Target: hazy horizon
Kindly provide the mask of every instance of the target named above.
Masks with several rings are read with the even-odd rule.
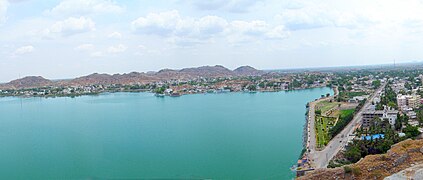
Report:
[[[23,76],[19,75],[17,78],[9,80],[8,82],[14,80],[30,76],[41,76],[44,78],[51,80],[63,80],[76,78],[96,73],[99,74],[107,74],[111,75],[116,74],[122,74],[134,72],[144,73],[153,72],[157,72],[161,70],[167,69],[176,70],[180,70],[186,68],[196,68],[206,66],[217,66],[219,65],[229,69],[230,70],[234,70],[239,67],[245,66],[249,66],[251,65],[241,65],[237,66],[234,68],[229,68],[223,65],[219,64],[218,64],[213,65],[191,66],[179,68],[162,68],[157,70],[141,71],[116,72],[92,72],[88,74],[82,74],[72,77],[64,77],[60,78],[54,77],[45,77],[41,75],[29,75]],[[268,71],[282,71],[303,70],[310,70],[329,69],[333,70],[347,68],[369,68],[381,66],[386,67],[390,66],[394,66],[394,64],[390,63],[386,63],[382,64],[370,64],[343,66],[333,66],[311,67],[301,67],[283,68],[263,69],[259,69],[257,70]],[[397,66],[402,66],[410,64],[422,64],[423,66],[423,61],[412,61],[410,62],[406,62],[396,63]],[[3,83],[8,83],[6,82],[1,82],[0,80],[0,84]],[[251,67],[256,68],[252,66]]]
[[[271,0],[224,0],[202,1],[198,0],[144,1],[92,0],[52,0],[39,2],[34,0],[0,0],[0,83],[31,75],[37,75],[52,79],[61,79],[72,78],[93,73],[117,73],[157,71],[164,68],[177,69],[210,65],[222,65],[231,69],[244,65],[249,65],[258,69],[290,69],[374,65],[411,62],[422,60],[423,36],[423,0],[392,1],[394,0],[358,1],[316,1],[294,0],[283,1]]]

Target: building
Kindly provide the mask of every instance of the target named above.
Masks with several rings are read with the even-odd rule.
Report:
[[[405,95],[403,95],[399,94],[397,97],[397,102],[398,108],[406,107],[407,105],[407,99]]]
[[[400,109],[409,108],[418,109],[421,105],[421,96],[419,95],[413,94],[415,95],[406,95],[398,94],[397,96],[397,100],[398,108]]]
[[[397,117],[398,112],[397,110],[385,107],[384,110],[368,110],[363,112],[362,115],[362,123],[363,127],[368,127],[372,124],[374,119],[376,118],[380,118],[383,121],[388,121],[390,125],[395,125]]]

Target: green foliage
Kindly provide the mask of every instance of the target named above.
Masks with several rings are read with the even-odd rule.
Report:
[[[253,84],[250,85],[246,88],[250,91],[256,91],[257,90],[257,86]]]
[[[423,111],[421,107],[420,110],[417,111],[417,120],[419,121],[419,125],[422,126],[423,124]]]
[[[342,111],[338,121],[335,126],[332,127],[329,131],[329,135],[331,138],[336,136],[339,132],[341,132],[348,123],[353,119],[354,115],[354,111]]]
[[[381,81],[379,80],[375,80],[372,82],[372,86],[376,89],[380,87],[381,85]]]
[[[390,86],[386,86],[385,88],[385,92],[383,96],[381,98],[380,104],[379,108],[384,105],[395,108],[397,108],[397,103],[396,105],[397,98],[396,100],[397,95]]]
[[[405,133],[408,138],[412,138],[417,136],[421,133],[418,131],[418,127],[410,126],[412,125],[407,125],[407,127],[403,129],[403,133]]]
[[[380,119],[375,119],[375,123],[370,126],[368,130],[366,129],[361,129],[357,130],[357,134],[360,138],[361,135],[384,134],[384,138],[379,139],[361,140],[355,140],[347,146],[345,155],[347,159],[353,163],[357,162],[361,158],[367,155],[372,154],[379,154],[386,153],[390,148],[393,144],[397,143],[402,140],[398,136],[396,132],[392,129],[389,123],[381,121]]]
[[[345,156],[348,160],[352,162],[356,162],[361,159],[362,155],[362,153],[359,147],[357,146],[351,146],[353,147],[348,148],[346,152],[345,151]]]
[[[352,168],[349,166],[344,166],[343,168],[345,173],[351,173],[352,172]]]
[[[355,175],[361,175],[361,171],[359,167],[353,167],[352,169],[352,173]]]
[[[162,87],[157,88],[153,91],[158,94],[163,94],[166,89],[166,88],[162,86]]]

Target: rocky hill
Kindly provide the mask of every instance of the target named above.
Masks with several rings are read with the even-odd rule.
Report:
[[[391,147],[391,148],[386,154],[376,155],[371,155],[367,156],[355,164],[337,168],[331,169],[320,169],[309,173],[302,177],[297,178],[301,180],[320,179],[332,180],[339,179],[383,179],[394,174],[411,167],[420,167],[421,164],[423,164],[423,140],[405,140]]]
[[[241,66],[234,70],[234,73],[239,76],[259,76],[264,74],[264,72],[256,69],[250,66]]]
[[[128,74],[116,74],[112,75],[108,74],[99,74],[97,73],[68,80],[55,81],[55,82],[39,77],[32,76],[12,81],[8,83],[0,85],[0,89],[20,89],[55,85],[59,86],[72,85],[89,85],[100,84],[104,85],[113,84],[124,84],[147,83],[165,80],[172,80],[176,79],[183,80],[187,80],[201,77],[206,78],[224,77],[245,76],[259,76],[265,73],[249,66],[243,66],[232,71],[221,65],[217,65],[215,66],[206,66],[191,68],[186,68],[179,70],[164,69],[157,72],[140,73],[136,72],[132,72]]]
[[[235,74],[234,72],[220,65],[215,65],[217,66],[205,66],[194,68],[185,68],[179,71],[180,73],[184,73],[189,75],[192,76],[211,77],[222,77],[222,76],[226,77],[230,76],[234,76]]]
[[[53,84],[53,82],[40,76],[29,76],[20,79],[14,80],[8,83],[0,85],[0,88],[3,89],[17,89],[32,88],[39,87],[48,86]]]
[[[77,78],[74,79],[69,81],[62,82],[62,84],[73,85],[82,85],[103,84],[127,84],[140,83],[144,83],[151,82],[159,80],[159,79],[152,76],[146,75],[145,73],[131,72],[133,73],[125,74],[116,74],[112,75],[106,74],[101,74],[95,73],[90,75]]]

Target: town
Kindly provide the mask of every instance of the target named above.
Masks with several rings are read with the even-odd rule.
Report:
[[[45,86],[36,85],[35,87],[23,88],[0,88],[0,96],[45,97],[60,97],[67,96],[72,97],[84,95],[92,95],[109,92],[151,92],[160,97],[168,96],[173,97],[190,94],[209,93],[244,92],[269,92],[304,89],[309,88],[325,87],[329,85],[329,80],[332,75],[331,73],[320,73],[316,72],[296,74],[285,74],[273,72],[257,76],[241,76],[227,77],[223,76],[215,77],[197,77],[190,79],[172,79],[160,80],[152,82],[137,82],[124,84],[96,83],[89,84],[75,83],[69,85],[65,82],[51,83]],[[34,78],[39,81],[41,77],[26,77],[29,78]],[[25,78],[15,81],[28,81]]]
[[[422,85],[423,79],[422,71],[418,69],[392,69],[383,71],[379,70],[335,73],[330,83],[340,92],[335,92],[335,96],[325,97],[309,103],[308,120],[304,132],[304,149],[296,168],[297,176],[301,176],[312,170],[326,167],[331,168],[339,167],[350,168],[347,164],[353,164],[368,155],[385,153],[395,144],[410,138],[420,138],[423,131],[423,112],[422,101],[423,89]],[[360,169],[356,167],[348,170],[361,175]]]

